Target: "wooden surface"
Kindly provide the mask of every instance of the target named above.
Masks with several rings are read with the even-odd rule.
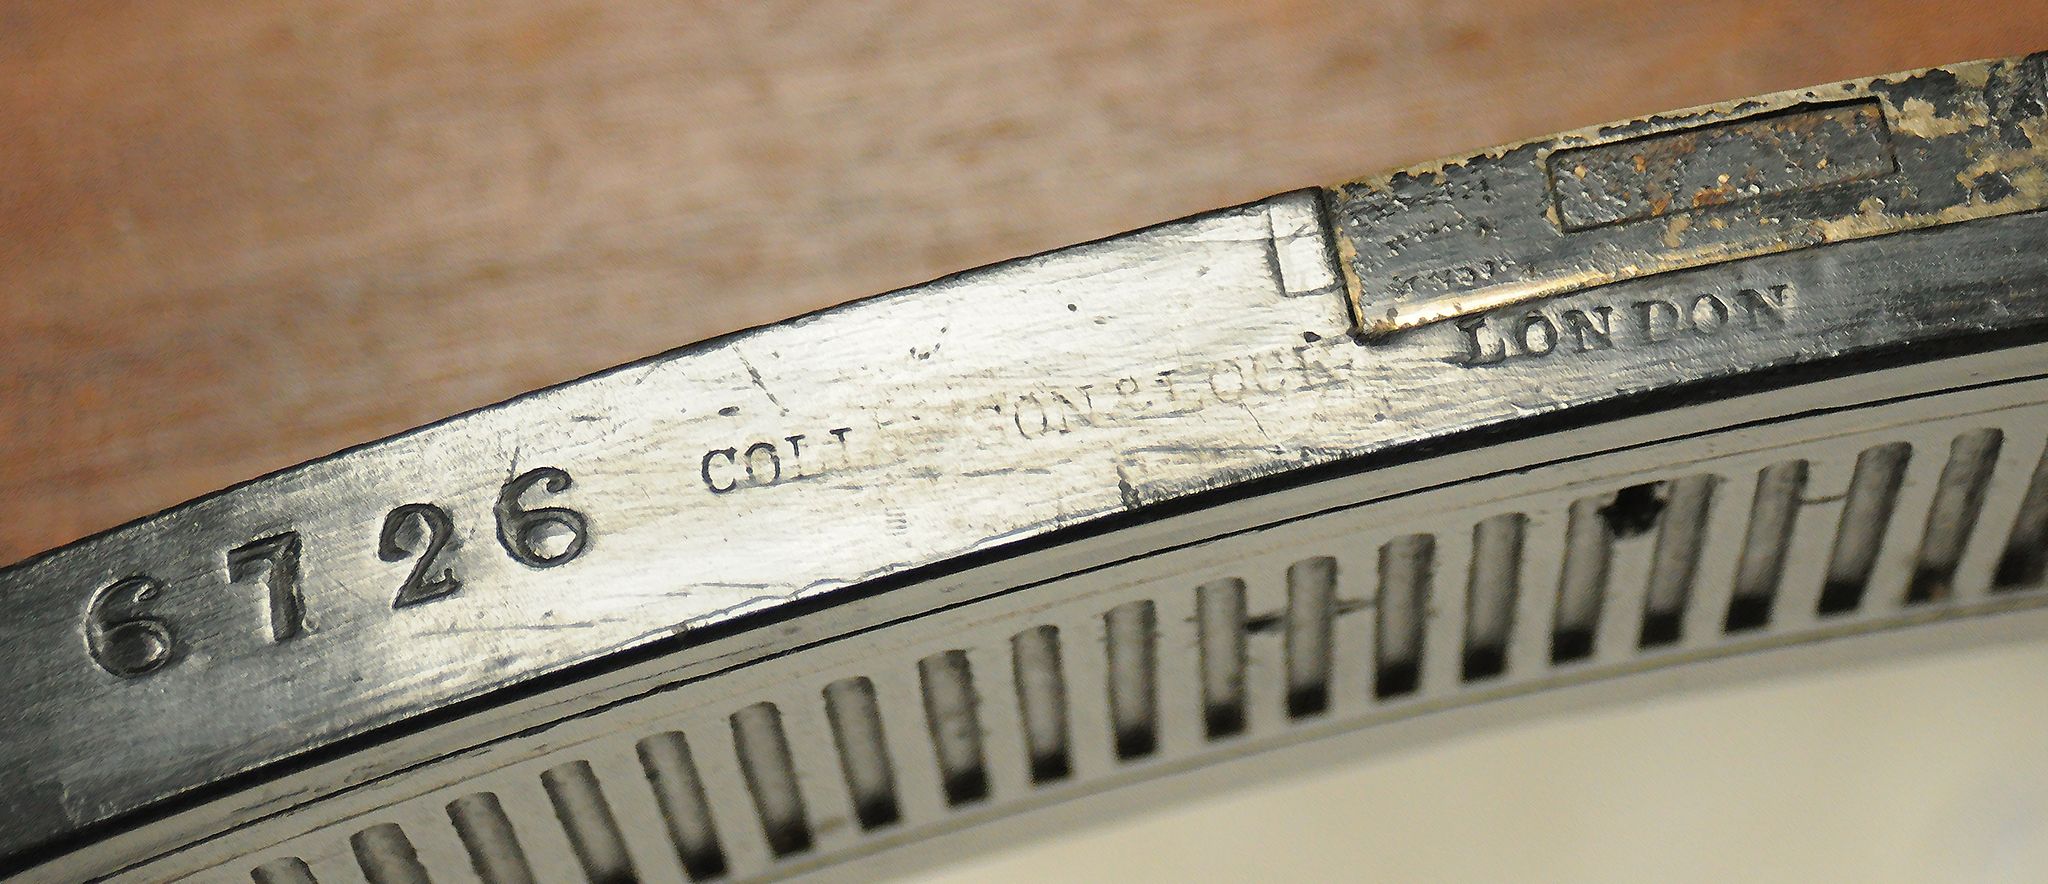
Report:
[[[490,3],[8,3],[0,6],[0,447],[0,563],[16,559],[264,472],[666,348],[959,270],[1289,189],[1609,119],[1878,72],[2048,48],[2048,1],[1992,3],[1583,0],[1069,4],[516,2]]]

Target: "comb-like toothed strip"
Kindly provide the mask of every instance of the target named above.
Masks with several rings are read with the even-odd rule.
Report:
[[[460,857],[486,882],[520,881],[516,857],[530,861],[532,879],[627,880],[635,851],[663,850],[693,879],[768,877],[866,851],[881,832],[940,832],[1026,802],[1235,747],[1287,745],[1295,736],[1399,718],[1409,697],[1442,701],[1543,688],[1562,676],[1551,659],[1565,634],[1572,677],[1686,656],[1660,653],[1673,646],[1706,655],[1790,640],[1843,621],[1880,627],[1970,595],[1937,595],[1904,609],[1879,597],[1910,579],[1886,571],[1899,562],[1985,584],[2024,578],[2048,511],[2048,405],[2034,405],[1993,425],[1961,418],[1874,429],[1688,460],[1680,471],[1656,467],[1657,450],[1602,456],[1616,462],[1568,485],[1539,487],[1513,474],[1482,481],[1452,518],[1419,495],[1318,514],[1298,541],[1242,536],[1165,554],[1142,578],[1078,578],[1066,597],[1057,582],[887,629],[865,644],[821,645],[801,676],[814,706],[791,713],[795,696],[773,661],[736,674],[749,688],[650,719],[646,730],[579,744],[596,763],[547,754],[408,801],[442,813],[335,831],[371,880],[411,881],[432,870],[422,837],[461,843]],[[535,826],[548,815],[569,857],[542,857],[514,830]],[[302,866],[284,857],[244,868],[252,880],[301,883]],[[733,851],[724,829],[738,806],[767,848]],[[841,821],[803,794],[807,782],[847,805]],[[1855,606],[1841,609],[1843,586],[1865,580]],[[1805,618],[1780,616],[1783,604],[1812,606]],[[2003,598],[2042,589],[2038,583],[2002,588]],[[546,800],[515,798],[544,782]],[[1989,558],[1971,578],[1970,549]],[[1000,711],[981,685],[1000,686]],[[1103,761],[1077,764],[1077,746]]]

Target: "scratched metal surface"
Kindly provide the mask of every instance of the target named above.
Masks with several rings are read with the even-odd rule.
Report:
[[[1946,343],[2034,339],[2048,316],[2047,217],[2024,212],[1678,270],[1413,330],[1377,345],[1357,337],[1337,255],[1357,253],[1323,224],[1342,191],[1295,193],[944,280],[678,351],[294,468],[0,571],[0,592],[19,612],[0,628],[8,716],[0,725],[0,854],[17,852],[219,779],[474,696],[653,641],[1070,529],[1262,480],[1676,386],[1728,381],[1798,364],[1849,364],[1864,353],[1931,357]],[[1775,194],[1843,184],[1826,178],[1774,185]],[[1668,224],[1663,209],[1637,221]]]
[[[1491,151],[1474,159],[1425,165],[1337,187],[1332,209],[1364,329],[1375,336],[1599,284],[1814,245],[2043,208],[2048,195],[2048,53],[2019,59],[1975,63],[1788,92],[1587,129]]]

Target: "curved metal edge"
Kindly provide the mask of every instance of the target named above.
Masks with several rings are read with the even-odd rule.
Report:
[[[1089,625],[1095,616],[1134,597],[1157,600],[1165,757],[1150,757],[1123,764],[1082,763],[1082,789],[1019,790],[1011,783],[1020,760],[999,750],[987,760],[999,785],[994,805],[967,805],[937,816],[927,808],[913,820],[852,843],[843,838],[775,865],[784,872],[823,867],[851,852],[873,851],[922,837],[934,826],[957,828],[1015,811],[1017,800],[1042,804],[1159,775],[1161,762],[1175,772],[1211,760],[1217,751],[1243,753],[1329,736],[1335,732],[1534,691],[1541,692],[1622,673],[1819,640],[1835,641],[1887,629],[1974,615],[2004,614],[2041,603],[2040,590],[1991,592],[1987,585],[2030,470],[2036,469],[2044,430],[2037,347],[2032,354],[1996,353],[1960,360],[1958,365],[1840,378],[1743,403],[1753,408],[1698,408],[1699,414],[1669,413],[1594,428],[1570,438],[1600,453],[1530,463],[1527,456],[1560,453],[1554,440],[1503,443],[1472,453],[1497,473],[1480,478],[1454,454],[1300,490],[1293,497],[1342,504],[1301,513],[1282,493],[1225,507],[1230,517],[1257,527],[1216,536],[1187,524],[1146,526],[1159,536],[1209,538],[1038,583],[1020,580],[1022,560],[994,575],[988,594],[951,597],[940,587],[914,586],[870,600],[906,611],[903,617],[860,630],[683,683],[657,684],[612,706],[522,731],[512,742],[537,745],[561,759],[632,753],[632,741],[654,731],[679,728],[698,738],[723,729],[722,713],[764,697],[780,704],[793,733],[814,731],[818,684],[847,674],[872,675],[894,707],[888,730],[899,735],[922,730],[915,707],[905,708],[903,675],[911,658],[946,648],[968,647],[981,668],[1006,656],[988,647],[1033,622],[1058,622],[1079,656],[1089,657]],[[1720,563],[1719,580],[1702,571],[1682,631],[1668,644],[1639,647],[1628,620],[1648,608],[1639,573],[1620,563],[1617,576],[1605,606],[1613,623],[1593,656],[1561,664],[1547,656],[1550,587],[1537,573],[1556,579],[1557,550],[1539,555],[1524,592],[1533,600],[1520,616],[1535,628],[1519,630],[1506,678],[1457,679],[1462,585],[1445,575],[1431,597],[1430,656],[1418,694],[1380,701],[1358,679],[1371,676],[1370,638],[1343,629],[1331,664],[1333,707],[1327,712],[1276,720],[1272,688],[1262,688],[1250,735],[1191,743],[1188,630],[1193,628],[1188,595],[1221,574],[1252,580],[1259,610],[1275,601],[1272,593],[1255,587],[1302,557],[1331,554],[1352,560],[1335,570],[1350,575],[1337,589],[1344,599],[1371,595],[1371,553],[1378,540],[1411,531],[1433,532],[1444,548],[1438,571],[1462,575],[1457,529],[1502,509],[1536,514],[1530,542],[1558,543],[1564,503],[1586,493],[1605,500],[1620,486],[1697,474],[1704,470],[1727,477],[1707,558]],[[1825,548],[1844,497],[1820,489],[1842,487],[1857,448],[1912,438],[1912,473],[1898,511],[1884,517],[1894,528],[1885,556],[1893,564],[1916,555],[1917,530],[1930,518],[1937,469],[1946,478],[1951,436],[1978,434],[1986,426],[2003,426],[2007,447],[1976,532],[1982,542],[1959,574],[1955,599],[1915,602],[1904,590],[1913,567],[1887,566],[1857,611],[1816,617],[1810,592],[1818,587],[1822,558],[1804,555],[1785,580],[1777,614],[1766,627],[1721,628],[1733,560],[1746,532],[1721,530],[1750,509],[1743,478],[1757,483],[1757,467],[1791,458],[1812,459],[1816,474],[1810,513],[1798,519],[1808,546]],[[487,789],[511,802],[531,777],[496,770],[536,751],[499,745],[468,750],[384,781],[340,802],[342,808],[316,808],[266,826],[272,837],[294,838],[293,825],[314,826],[339,813],[351,832],[396,813],[388,805],[443,784],[455,794]],[[811,752],[805,779],[818,831],[836,831],[832,783],[838,779],[825,760]],[[1666,433],[1712,417],[1739,419],[1706,433],[1646,444],[1639,437],[1645,429]],[[1086,709],[1104,699],[1082,674],[1071,685],[1076,722],[1103,723]],[[1618,561],[1645,564],[1652,539],[1663,549],[1661,532],[1615,541]],[[913,752],[900,756],[906,795],[932,788]],[[1262,683],[1277,679],[1277,636],[1265,634],[1257,668]],[[1416,487],[1395,496],[1356,503],[1358,489],[1383,482]],[[724,795],[725,824],[745,828],[745,795]],[[668,721],[659,708],[686,709],[708,703],[709,721]],[[630,802],[632,766],[609,766],[617,797]],[[1799,416],[1753,420],[1759,401]],[[2014,368],[2031,369],[2032,382],[1991,382]],[[1011,702],[1001,686],[983,700],[998,709]],[[999,665],[979,675],[998,686],[1005,679]],[[1125,549],[1150,549],[1156,542],[1125,538]],[[431,832],[435,820],[415,818],[405,826]],[[1799,413],[1816,401],[1833,405],[1816,413]],[[994,714],[987,726],[1003,731],[1005,715]],[[290,850],[317,850],[321,835]],[[849,627],[852,616],[813,627]],[[1915,382],[1942,391],[1932,395],[1913,389]],[[1977,382],[1957,387],[1942,384],[1966,378]],[[1212,511],[1196,515],[1213,520],[1225,513]],[[1075,737],[1088,744],[1087,725]],[[1450,477],[1433,485],[1427,476]]]
[[[2007,244],[2039,239],[2039,215],[2016,215],[1724,264],[1627,282],[1553,301],[1542,311],[1419,330],[1391,349],[1355,345],[1317,195],[1303,192],[980,271],[677,352],[292,469],[0,571],[0,593],[19,613],[0,627],[0,665],[18,675],[4,696],[17,713],[0,724],[0,854],[75,842],[81,833],[195,789],[572,667],[803,602],[1141,510],[1498,425],[1669,388],[1985,334],[2031,333],[2048,313],[2048,259]],[[503,530],[506,516],[571,510],[585,526],[576,558],[520,545],[561,540]],[[165,647],[109,660],[106,641],[158,623]],[[141,576],[161,589],[104,606],[105,589]],[[510,494],[537,470],[561,470],[572,481]]]

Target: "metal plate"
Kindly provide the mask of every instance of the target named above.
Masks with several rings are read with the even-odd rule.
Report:
[[[1331,206],[1363,330],[1376,336],[1600,284],[1783,251],[2043,208],[2048,198],[2048,55],[1961,65],[1760,97],[1593,128],[1503,148],[1472,159],[1426,165],[1336,187]]]

